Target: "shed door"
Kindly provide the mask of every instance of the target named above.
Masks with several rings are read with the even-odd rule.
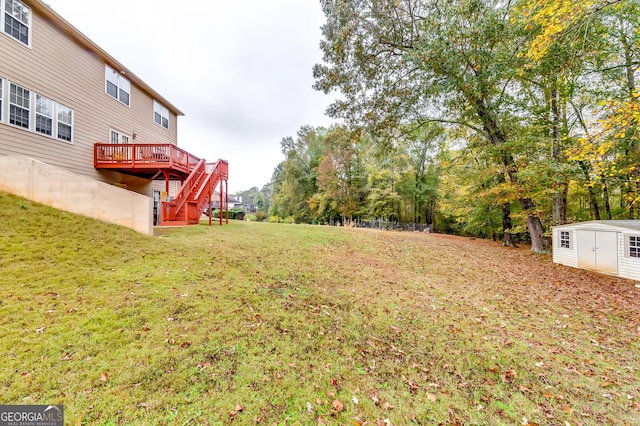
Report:
[[[614,274],[618,274],[618,254],[617,233],[613,232],[598,232],[596,234],[596,266],[598,271]]]
[[[577,230],[577,237],[578,267],[589,269],[611,274],[618,274],[618,259],[617,236],[617,232],[591,231],[587,231]]]
[[[578,266],[585,269],[596,270],[596,254],[595,249],[596,243],[595,236],[595,231],[587,231],[577,230],[577,244]]]

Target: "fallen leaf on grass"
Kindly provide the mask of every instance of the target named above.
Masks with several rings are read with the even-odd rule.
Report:
[[[338,400],[336,399],[335,399],[332,404],[332,405],[336,412],[339,412],[343,410],[344,408],[344,404]]]
[[[515,370],[511,369],[508,369],[502,376],[502,381],[506,383],[510,383],[517,377],[517,373]]]
[[[46,326],[42,326],[42,327],[35,330],[36,334],[42,334],[46,328]]]
[[[430,402],[434,402],[438,399],[437,398],[435,394],[427,393],[427,400],[429,400]]]
[[[356,396],[352,396],[352,402],[356,405],[358,405],[359,401],[357,397]]]
[[[375,390],[371,392],[371,398],[373,402],[375,405],[379,405],[380,402],[377,391],[375,391]]]
[[[383,405],[383,409],[384,408],[388,410],[390,410],[394,407],[388,402],[385,402]]]
[[[337,391],[340,391],[340,386],[337,381],[336,379],[332,379],[331,381],[333,386],[335,387]]]
[[[230,411],[229,414],[229,420],[232,421],[235,419],[236,415],[244,410],[244,406],[243,406],[240,404],[236,404],[235,409]]]
[[[100,379],[103,382],[107,382],[108,380],[108,373],[103,373]]]

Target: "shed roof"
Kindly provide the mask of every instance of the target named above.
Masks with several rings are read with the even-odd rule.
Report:
[[[157,92],[105,51],[54,11],[49,5],[40,0],[25,0],[33,9],[66,34],[73,40],[86,49],[93,52],[105,62],[109,66],[123,75],[144,92],[164,105],[172,112],[178,116],[182,116],[185,114]]]
[[[627,229],[626,230],[640,231],[640,220],[593,220],[591,221],[581,222],[563,225],[558,225],[553,228],[562,228],[569,227],[586,229],[605,226],[606,227]]]

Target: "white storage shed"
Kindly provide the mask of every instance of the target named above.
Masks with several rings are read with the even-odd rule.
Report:
[[[601,221],[592,221],[552,227],[553,253],[553,262],[573,267],[591,270],[615,276],[640,281],[640,220],[605,220]]]

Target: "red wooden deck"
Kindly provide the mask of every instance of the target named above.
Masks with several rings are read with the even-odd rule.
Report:
[[[116,170],[121,172],[151,179],[166,179],[164,172],[166,172],[174,179],[185,180],[197,165],[201,159],[171,144],[113,144],[95,143],[94,148],[94,168]]]
[[[95,143],[94,148],[94,168],[99,169],[106,169],[150,179],[164,179],[166,183],[166,192],[169,193],[169,180],[180,180],[182,185],[171,201],[163,201],[161,205],[161,225],[166,226],[197,224],[206,208],[211,205],[211,199],[216,187],[220,186],[220,201],[222,205],[224,192],[227,199],[228,162],[219,159],[216,163],[205,163],[205,160],[196,157],[172,144],[113,144]],[[228,206],[225,220],[228,224]],[[220,214],[220,225],[224,219]],[[211,225],[211,216],[208,221]]]

